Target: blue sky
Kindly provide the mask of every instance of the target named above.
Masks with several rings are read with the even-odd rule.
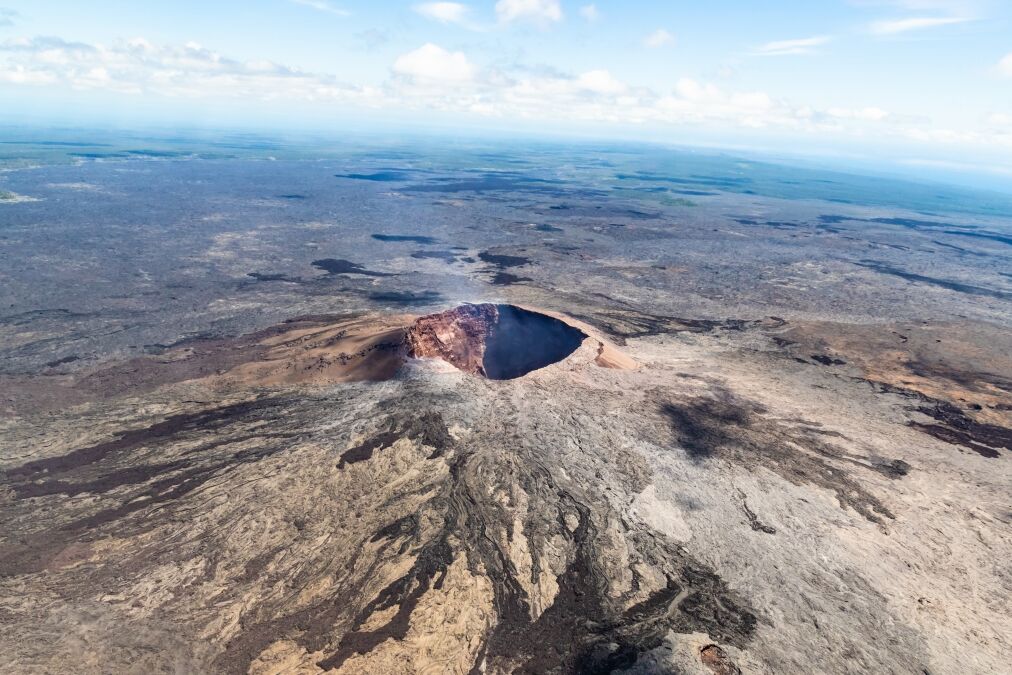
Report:
[[[563,133],[749,148],[885,162],[910,168],[960,170],[1012,177],[1012,2],[1001,0],[729,0],[652,2],[631,0],[489,0],[461,2],[322,0],[254,0],[242,2],[0,1],[0,99],[6,121],[40,120],[123,123],[236,125],[338,130],[362,125],[396,129],[422,125],[464,129]]]

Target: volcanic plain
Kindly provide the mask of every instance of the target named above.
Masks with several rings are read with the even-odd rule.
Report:
[[[534,146],[528,151],[479,144],[454,148],[385,144],[313,155],[312,149],[214,155],[96,157],[6,172],[0,190],[27,198],[0,202],[0,670],[13,673],[718,673],[1005,673],[1009,665],[1012,521],[1012,201],[1000,196],[786,167],[749,160],[633,147]]]

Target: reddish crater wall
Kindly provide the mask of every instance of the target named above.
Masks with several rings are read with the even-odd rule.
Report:
[[[464,305],[436,314],[425,316],[417,319],[409,331],[406,338],[410,356],[417,358],[439,358],[468,373],[485,375],[483,362],[486,340],[498,318],[497,306],[490,304]]]

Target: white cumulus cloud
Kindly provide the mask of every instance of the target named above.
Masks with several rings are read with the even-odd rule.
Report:
[[[869,107],[857,109],[843,108],[838,108],[834,107],[827,110],[827,114],[834,118],[870,121],[880,121],[886,118],[890,114],[886,111],[877,107]]]
[[[476,73],[476,69],[463,52],[450,52],[437,45],[429,43],[422,46],[397,58],[393,65],[393,70],[396,74],[424,81],[443,81],[460,82],[472,79]]]
[[[643,44],[649,48],[659,48],[666,45],[672,44],[674,41],[674,37],[671,33],[661,27],[647,35],[643,40]]]
[[[876,107],[814,107],[756,90],[740,90],[697,79],[681,78],[668,92],[621,80],[604,67],[575,74],[514,64],[481,69],[463,53],[428,43],[393,60],[390,76],[373,84],[343,82],[333,73],[315,73],[265,60],[242,61],[195,43],[162,46],[140,38],[110,44],[71,42],[49,36],[0,41],[0,85],[14,91],[37,87],[57,88],[63,91],[94,90],[149,97],[186,98],[201,102],[228,99],[247,105],[314,106],[319,110],[356,110],[436,111],[555,123],[586,122],[627,126],[645,124],[682,130],[705,129],[765,128],[798,134],[878,136],[909,139],[926,144],[974,144],[991,149],[1012,146],[1012,131],[1007,110],[981,121],[977,128],[947,129],[935,126],[928,118],[912,118]],[[1012,53],[1002,60],[1006,72],[1012,77]]]
[[[595,4],[591,3],[580,7],[579,14],[586,20],[590,22],[597,21],[600,17],[600,13]]]
[[[583,90],[599,94],[614,95],[625,91],[626,85],[617,79],[607,70],[593,70],[581,74],[577,79],[577,85]]]
[[[362,93],[365,89],[343,84],[333,77],[310,74],[268,61],[237,61],[193,42],[182,45],[158,46],[139,38],[110,45],[70,42],[52,36],[9,40],[0,45],[0,81],[23,84],[60,86],[74,90],[99,89],[129,94],[153,94],[176,97],[247,97],[251,100],[294,98],[307,99],[351,99]]]
[[[495,6],[495,12],[500,21],[507,23],[520,20],[525,20],[544,25],[562,20],[563,14],[559,0],[498,0]]]

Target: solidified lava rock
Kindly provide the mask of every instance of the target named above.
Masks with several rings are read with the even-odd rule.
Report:
[[[711,644],[701,649],[700,656],[701,662],[709,668],[717,675],[741,675],[741,671],[730,659],[724,650],[719,645]]]
[[[510,305],[484,303],[462,305],[446,311],[418,318],[406,336],[409,355],[416,358],[432,357],[443,359],[461,370],[493,379],[512,379],[564,359],[580,346],[586,334],[558,319]]]

